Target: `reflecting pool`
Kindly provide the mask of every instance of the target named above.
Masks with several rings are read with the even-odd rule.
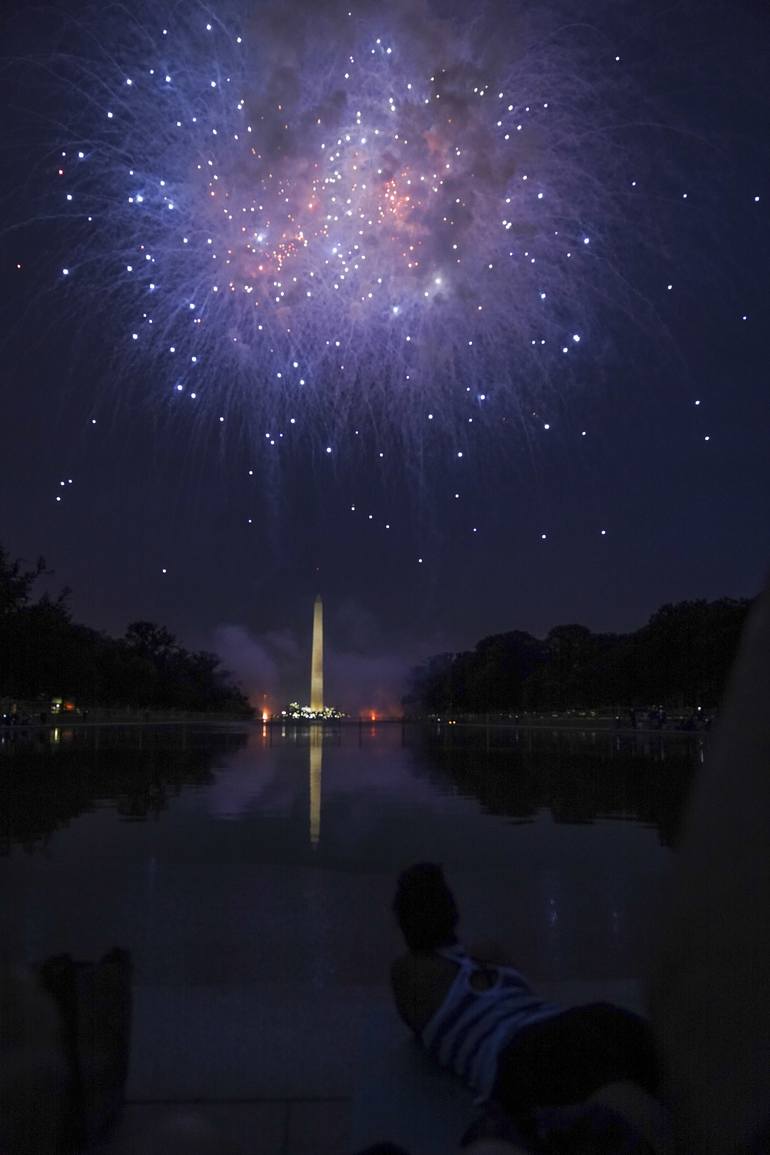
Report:
[[[635,978],[644,972],[657,904],[673,855],[688,788],[704,751],[694,736],[592,731],[352,724],[334,727],[227,726],[89,727],[0,735],[0,939],[5,953],[34,962],[60,950],[91,958],[116,944],[132,949],[138,984],[178,987],[271,984],[271,989],[383,988],[398,941],[389,911],[395,873],[413,860],[440,860],[458,896],[466,940],[495,937],[534,980]]]

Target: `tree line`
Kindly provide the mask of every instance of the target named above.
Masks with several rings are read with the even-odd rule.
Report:
[[[751,600],[725,598],[710,602],[701,600],[662,605],[644,626],[629,634],[595,633],[580,624],[558,625],[542,640],[520,630],[498,634],[480,640],[473,651],[439,654],[413,670],[403,705],[410,714],[454,713],[461,714],[499,713],[631,708],[659,704],[669,709],[686,709],[699,705],[710,710],[718,706]]]
[[[12,558],[0,545],[0,697],[48,704],[53,696],[72,700],[82,707],[130,707],[243,714],[253,713],[247,699],[231,681],[216,654],[205,651],[187,651],[165,627],[146,621],[131,622],[122,638],[115,638],[74,621],[68,604],[69,591],[65,589],[55,598],[46,593],[35,599],[34,588],[40,577],[51,575],[42,557],[32,567]]]

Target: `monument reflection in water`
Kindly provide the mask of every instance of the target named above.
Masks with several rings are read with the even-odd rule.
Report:
[[[320,839],[321,817],[322,784],[323,746],[323,730],[322,725],[310,727],[309,744],[309,796],[310,800],[309,815],[309,831],[310,843],[313,848],[317,847]]]

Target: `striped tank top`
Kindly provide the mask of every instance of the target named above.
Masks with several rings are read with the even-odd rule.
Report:
[[[460,946],[436,951],[439,955],[457,964],[458,970],[443,1002],[420,1034],[421,1040],[426,1050],[440,1065],[453,1071],[485,1099],[490,1096],[496,1079],[498,1058],[501,1051],[522,1028],[560,1014],[563,1008],[546,1002],[533,993],[517,970],[506,966],[484,966],[471,959]],[[491,986],[479,991],[472,986],[471,978],[474,973],[485,973],[495,977]]]

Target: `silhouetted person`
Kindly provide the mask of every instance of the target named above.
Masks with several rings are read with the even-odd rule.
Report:
[[[756,1155],[770,1150],[770,852],[767,844],[770,825],[770,588],[761,596],[747,623],[714,738],[693,793],[672,883],[652,988],[653,1019],[665,1063],[672,1105],[679,1125],[681,1151],[709,1155]]]
[[[468,953],[459,943],[456,932],[459,917],[455,901],[439,866],[422,862],[401,873],[393,907],[409,951],[393,963],[390,977],[399,1014],[428,1053],[441,1065],[453,1071],[484,1098],[497,1100],[514,1118],[525,1119],[538,1107],[579,1103],[608,1083],[631,1080],[653,1095],[659,1086],[651,1029],[638,1015],[608,1003],[596,1003],[567,1009],[540,998],[529,987],[519,972],[502,960],[483,960]]]

